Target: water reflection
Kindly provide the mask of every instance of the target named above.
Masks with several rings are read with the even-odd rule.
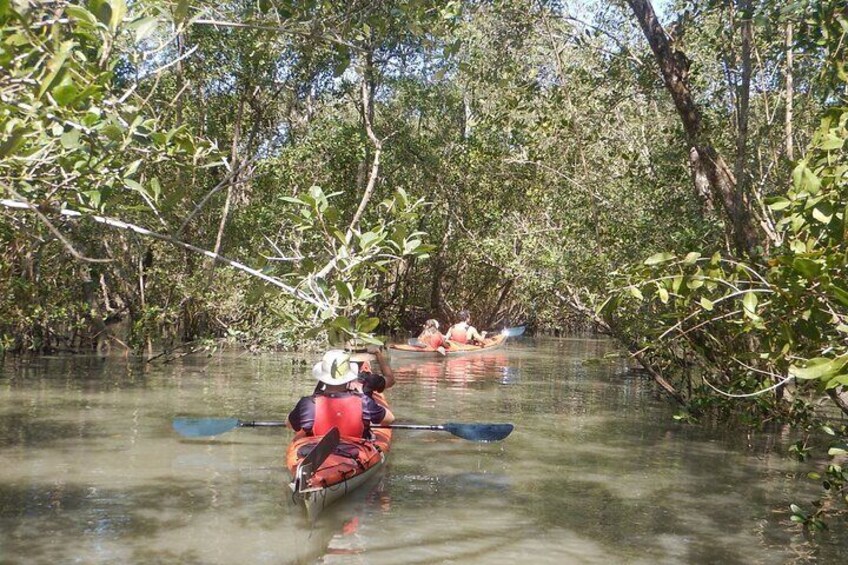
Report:
[[[810,468],[784,457],[793,435],[783,428],[746,435],[674,422],[670,405],[620,360],[603,358],[614,349],[608,341],[582,338],[515,345],[483,355],[422,361],[394,359],[399,384],[388,397],[394,411],[404,421],[424,423],[451,421],[513,421],[517,429],[505,443],[473,444],[442,433],[408,431],[396,433],[386,470],[373,484],[322,515],[313,529],[291,501],[283,461],[289,432],[281,429],[241,429],[209,440],[187,441],[175,436],[169,426],[174,416],[279,419],[312,385],[308,359],[289,355],[190,357],[168,365],[62,356],[5,364],[0,383],[0,561],[14,563],[46,562],[331,563],[610,563],[723,563],[844,562],[848,555],[846,535],[834,530],[812,542],[788,522],[788,503],[817,495],[819,486],[804,479]]]

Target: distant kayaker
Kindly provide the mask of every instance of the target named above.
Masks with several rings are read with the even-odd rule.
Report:
[[[418,340],[425,346],[436,350],[443,355],[445,354],[446,340],[439,330],[439,322],[434,319],[428,319],[425,323],[423,330],[418,336]]]
[[[480,333],[471,325],[471,318],[470,314],[467,310],[463,310],[458,313],[459,322],[452,326],[447,332],[445,336],[446,340],[462,344],[473,343],[478,343],[482,344],[485,338],[486,332]]]
[[[296,431],[304,430],[308,435],[324,435],[334,427],[338,428],[342,437],[354,437],[371,438],[370,428],[371,424],[391,424],[395,418],[389,409],[379,404],[369,395],[356,390],[351,390],[351,386],[358,378],[358,366],[351,361],[351,354],[342,350],[334,349],[326,352],[321,361],[313,365],[312,374],[321,384],[313,395],[302,397],[287,418],[287,426]],[[390,379],[386,378],[387,387]],[[392,375],[391,379],[392,385],[394,380]]]

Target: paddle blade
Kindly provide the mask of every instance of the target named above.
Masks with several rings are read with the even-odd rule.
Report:
[[[407,344],[411,346],[418,347],[427,347],[427,345],[417,338],[411,338],[407,340]]]
[[[472,424],[454,423],[447,423],[442,426],[444,430],[460,438],[473,441],[489,442],[502,440],[508,436],[514,429],[514,424],[484,424],[476,423]]]
[[[232,430],[239,426],[239,420],[235,418],[203,418],[199,419],[179,418],[173,421],[172,427],[176,432],[185,437],[204,437],[218,435]]]
[[[321,439],[306,456],[301,464],[303,466],[310,465],[312,472],[318,471],[321,465],[333,452],[340,442],[340,433],[338,429],[334,427],[321,438]]]
[[[522,335],[525,331],[525,326],[521,326],[508,328],[504,328],[501,333],[507,337],[517,337]]]

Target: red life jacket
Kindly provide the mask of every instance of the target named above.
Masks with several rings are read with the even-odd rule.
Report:
[[[313,435],[324,435],[334,427],[338,428],[341,436],[361,438],[365,435],[365,425],[363,421],[362,399],[357,393],[338,397],[327,396],[319,394],[315,396],[315,418],[312,430]]]
[[[438,348],[444,344],[444,340],[442,335],[438,333],[432,333],[419,338],[421,342],[434,349]]]
[[[450,333],[450,340],[462,344],[466,344],[468,341],[467,330],[467,326],[463,324],[457,324],[451,328]]]

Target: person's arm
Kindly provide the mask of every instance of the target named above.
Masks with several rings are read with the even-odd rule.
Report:
[[[469,326],[467,335],[470,342],[471,341],[475,340],[479,342],[482,342],[484,338],[480,334],[474,326]]]
[[[363,419],[368,422],[374,425],[389,425],[396,419],[390,409],[377,402],[371,397],[366,395],[367,396],[363,396]]]
[[[314,423],[315,412],[314,409],[314,401],[312,397],[302,397],[293,409],[289,414],[286,420],[286,427],[296,431],[303,429],[311,429]]]
[[[444,338],[446,341],[451,339],[451,335],[453,328],[453,326],[451,326],[448,330],[444,336]]]
[[[381,421],[379,423],[382,425],[391,425],[395,420],[395,418],[393,414],[390,409],[386,408],[385,411],[385,415]]]
[[[392,370],[381,348],[376,350],[375,355],[381,370],[382,375],[384,378],[386,383],[385,388],[391,388],[395,383],[395,378]]]

